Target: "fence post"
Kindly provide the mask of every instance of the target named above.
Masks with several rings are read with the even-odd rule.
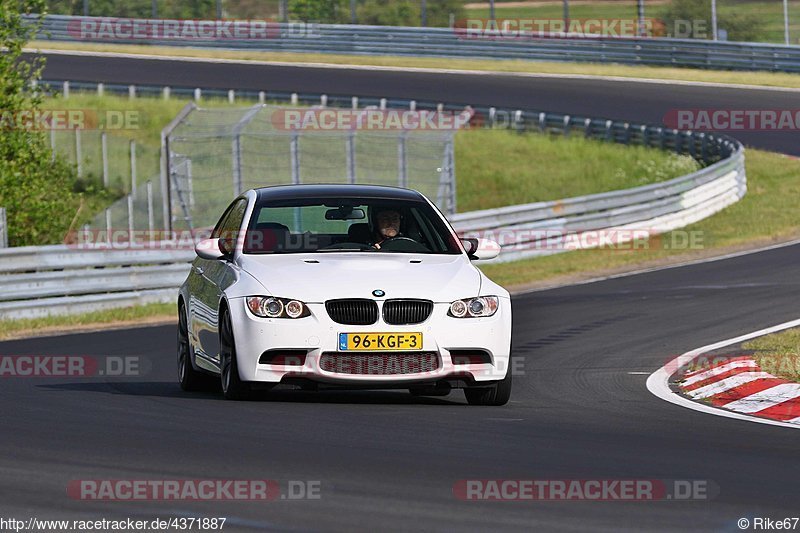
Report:
[[[149,235],[152,240],[154,229],[153,197],[152,184],[149,179],[146,184],[147,203],[148,225]]]
[[[101,135],[101,148],[102,166],[102,170],[103,184],[104,188],[108,188],[109,186],[108,156],[107,143],[107,136],[104,131]]]
[[[56,157],[56,143],[55,128],[51,127],[50,132],[50,145],[52,154],[51,155],[51,161],[55,163]]]
[[[290,143],[291,173],[292,184],[300,184],[299,152],[299,134],[297,130],[292,130],[291,134]],[[302,218],[301,209],[296,207],[293,216],[295,232],[300,232],[302,227]]]
[[[397,152],[398,156],[398,187],[408,188],[407,161],[406,139],[407,133],[404,129],[399,135],[398,140]]]
[[[352,109],[358,109],[359,104],[359,100],[358,97],[355,96],[351,98],[351,105]]]
[[[195,198],[193,189],[192,168],[192,159],[186,159],[185,164],[186,170],[187,184],[189,199],[189,205],[190,209],[194,209],[195,205]],[[242,185],[240,182],[239,186],[240,190],[238,194],[240,194],[242,189]],[[240,167],[240,177],[241,175],[241,165]]]
[[[134,214],[133,197],[130,193],[127,197],[128,223],[128,241],[129,243],[133,242],[134,222]]]
[[[258,100],[259,104],[265,104],[266,99],[266,95],[265,91],[259,91],[258,96]]]
[[[136,156],[136,145],[135,140],[130,140],[130,165],[131,187],[130,191],[135,197],[137,189],[136,185],[137,179]]]
[[[348,184],[356,184],[355,155],[355,132],[350,129],[346,141],[346,156],[347,172]]]
[[[129,85],[128,90],[130,99],[135,99],[136,97],[136,86],[134,85]]]
[[[229,104],[234,104],[235,102],[235,92],[232,88],[231,90],[228,90],[228,100]]]
[[[105,211],[106,233],[106,242],[111,244],[112,238],[111,233],[112,231],[111,212],[109,208],[106,208]]]
[[[8,248],[8,240],[7,221],[6,212],[5,208],[0,208],[0,248]]]
[[[450,215],[455,214],[457,209],[456,196],[456,185],[457,187],[455,171],[455,157],[453,137],[452,136],[447,146],[448,154],[448,164],[447,173],[449,184],[449,192],[450,196],[449,201]]]
[[[241,142],[240,135],[236,134],[232,142],[232,151],[231,153],[233,169],[233,188],[234,196],[238,196],[242,191],[242,184],[241,157]]]
[[[99,97],[103,97],[104,95],[104,85],[102,82],[97,84],[97,93]]]
[[[62,92],[64,100],[69,98],[70,90],[70,86],[69,81],[64,81],[62,87]]]
[[[201,98],[202,93],[200,88],[195,88],[193,98],[195,102],[199,102]]]
[[[299,184],[300,182],[299,150],[299,134],[296,130],[292,130],[290,140],[291,177],[292,184]]]
[[[81,136],[80,129],[76,127],[74,131],[75,131],[75,145],[77,168],[77,174],[80,179],[83,176],[82,167],[82,157],[81,140]]]

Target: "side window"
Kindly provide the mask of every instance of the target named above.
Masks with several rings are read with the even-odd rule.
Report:
[[[221,247],[226,253],[234,253],[239,231],[242,224],[247,205],[246,199],[239,199],[230,207],[220,220],[211,235],[212,238],[224,238]]]

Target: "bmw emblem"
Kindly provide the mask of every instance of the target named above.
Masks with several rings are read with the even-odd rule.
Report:
[[[386,294],[385,293],[383,290],[377,289],[373,291],[372,292],[373,296],[378,297],[382,297]]]

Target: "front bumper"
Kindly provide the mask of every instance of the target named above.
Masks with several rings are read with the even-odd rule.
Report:
[[[430,383],[460,379],[469,383],[491,382],[503,379],[509,369],[511,334],[511,304],[509,299],[501,297],[499,310],[492,317],[459,319],[447,316],[449,304],[436,303],[429,319],[420,324],[401,326],[387,324],[380,319],[374,324],[367,326],[355,326],[336,323],[330,319],[323,304],[307,304],[312,316],[299,319],[268,319],[254,316],[246,308],[244,298],[230,299],[229,304],[234,332],[240,376],[243,381],[271,383],[294,380],[302,380],[340,385],[391,387],[400,384]],[[437,354],[439,364],[434,370],[399,374],[367,373],[342,373],[325,370],[320,362],[323,353],[338,352],[339,333],[366,333],[389,332],[394,333],[421,332],[423,336],[422,352]],[[304,350],[306,354],[303,364],[260,364],[259,360],[264,352],[277,349],[292,350]],[[451,350],[480,350],[487,353],[489,362],[479,363],[451,357]],[[393,354],[389,351],[380,354]]]

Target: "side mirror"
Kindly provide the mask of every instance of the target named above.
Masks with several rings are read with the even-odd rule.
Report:
[[[215,260],[222,259],[226,255],[221,248],[220,244],[220,239],[214,238],[207,239],[203,239],[197,242],[195,246],[195,253],[201,258],[211,260]]]
[[[501,249],[500,245],[494,241],[480,238],[465,238],[461,240],[468,255],[471,260],[487,260],[496,258],[499,254]]]

